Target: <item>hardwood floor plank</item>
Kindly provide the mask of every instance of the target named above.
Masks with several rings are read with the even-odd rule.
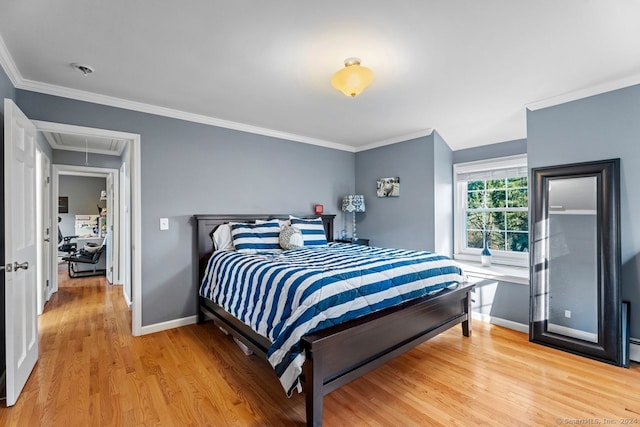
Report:
[[[68,279],[64,271],[60,276],[58,293],[48,302],[40,319],[40,358],[16,405],[10,408],[0,407],[0,425],[5,426],[185,426],[304,426],[305,414],[303,395],[286,396],[270,366],[256,356],[246,357],[232,340],[211,324],[193,325],[139,337],[131,336],[131,315],[122,295],[121,287],[108,285],[103,277]],[[505,426],[555,425],[583,420],[640,419],[640,365],[633,363],[631,369],[619,368],[528,342],[526,334],[474,321],[474,336],[465,339],[458,328],[446,332],[326,396],[324,422],[328,426],[463,426],[472,425]]]

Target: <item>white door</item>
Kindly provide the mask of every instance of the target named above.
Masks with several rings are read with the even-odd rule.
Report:
[[[43,193],[43,209],[42,214],[44,222],[43,227],[43,264],[42,268],[43,276],[43,282],[45,286],[44,293],[45,302],[49,300],[50,294],[52,267],[52,242],[57,242],[57,235],[53,235],[51,208],[51,167],[49,158],[43,154],[42,159],[42,173],[44,182]]]
[[[131,301],[131,297],[127,290],[127,283],[131,283],[126,278],[126,266],[127,262],[125,257],[128,256],[127,250],[126,227],[127,220],[126,219],[128,213],[127,210],[128,202],[126,202],[127,188],[128,183],[126,179],[126,174],[127,166],[125,162],[120,167],[120,174],[118,177],[118,181],[120,184],[120,199],[118,204],[120,207],[120,212],[118,215],[118,229],[120,232],[118,249],[119,248],[120,261],[118,264],[118,274],[119,282],[123,287],[124,291],[123,294],[128,301]]]
[[[4,131],[5,231],[6,353],[6,384],[7,406],[14,405],[37,361],[38,355],[37,306],[37,271],[36,210],[35,155],[36,133],[35,127],[10,99],[4,99]]]
[[[114,284],[114,264],[113,251],[114,243],[113,222],[115,217],[114,206],[113,202],[114,198],[114,191],[113,174],[109,174],[106,179],[107,203],[107,232],[106,263],[106,276],[109,283]]]
[[[38,270],[37,314],[42,315],[45,303],[49,300],[49,295],[51,271],[51,238],[50,191],[50,162],[47,156],[36,146],[36,163],[37,167],[36,176],[37,183],[36,187],[37,195],[37,214],[38,222],[37,241],[41,243],[38,249]]]

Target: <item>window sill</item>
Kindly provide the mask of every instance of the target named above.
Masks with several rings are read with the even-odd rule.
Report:
[[[479,262],[456,259],[456,261],[462,268],[467,275],[475,278],[484,279],[490,279],[497,280],[529,286],[529,269],[526,267],[518,267],[502,265],[492,265],[488,267],[483,267]]]

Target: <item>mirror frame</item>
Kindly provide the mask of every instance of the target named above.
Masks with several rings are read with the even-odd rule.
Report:
[[[623,342],[624,329],[620,285],[621,255],[620,240],[620,158],[610,160],[533,168],[531,172],[531,180],[533,203],[531,211],[530,272],[531,284],[529,337],[530,341],[620,366],[626,366]],[[547,327],[548,322],[549,268],[549,181],[555,179],[581,178],[579,177],[597,177],[597,218],[596,233],[598,242],[597,246],[598,326],[598,339],[596,343],[549,331]]]

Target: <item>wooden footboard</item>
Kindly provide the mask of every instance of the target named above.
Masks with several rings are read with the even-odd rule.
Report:
[[[472,286],[460,286],[459,288],[389,309],[322,331],[304,336],[302,342],[307,355],[303,369],[303,380],[306,402],[307,426],[320,426],[322,422],[323,396],[435,336],[460,323],[465,336],[471,336],[470,310]]]

